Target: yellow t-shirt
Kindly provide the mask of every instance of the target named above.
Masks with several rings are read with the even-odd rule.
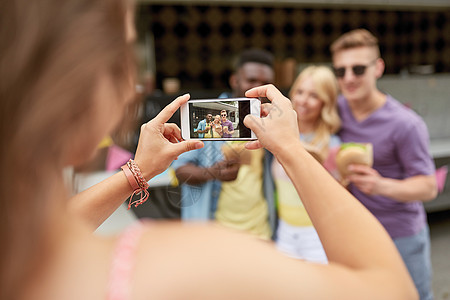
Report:
[[[207,123],[205,127],[205,131],[206,129],[207,131],[204,135],[205,138],[210,138],[212,137],[211,130],[211,124],[213,123]]]
[[[271,230],[268,218],[268,205],[263,194],[263,166],[264,150],[260,149],[251,151],[251,165],[241,164],[236,181],[223,182],[221,191],[218,202],[218,206],[215,215],[217,222],[225,226],[232,228],[249,232],[261,238],[269,240],[271,236]]]
[[[274,158],[272,165],[272,173],[275,183],[276,188],[278,195],[278,210],[279,218],[290,225],[295,226],[312,226],[312,223],[306,210],[302,203],[298,194],[293,184],[285,172],[283,168],[279,162]]]
[[[216,131],[218,130],[220,131],[222,126],[219,124],[214,124],[213,122],[212,129],[212,137],[215,138],[219,138],[223,137]]]

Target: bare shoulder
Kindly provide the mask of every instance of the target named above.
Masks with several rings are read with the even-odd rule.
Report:
[[[278,252],[271,242],[262,241],[247,234],[235,232],[212,224],[190,224],[175,222],[157,222],[149,224],[140,244],[136,257],[136,265],[133,284],[133,299],[205,299],[270,299],[291,297],[301,295],[311,298],[316,295],[314,286],[321,283],[326,267],[307,263],[289,258]]]

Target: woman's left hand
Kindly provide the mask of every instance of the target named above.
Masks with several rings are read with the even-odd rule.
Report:
[[[173,161],[181,154],[185,152],[203,147],[203,142],[192,140],[184,141],[181,136],[181,131],[176,124],[166,123],[174,113],[178,110],[180,106],[187,102],[190,97],[189,93],[178,97],[168,105],[152,120],[142,125],[137,149],[135,157],[135,161],[141,170],[145,179],[148,180],[167,169]]]

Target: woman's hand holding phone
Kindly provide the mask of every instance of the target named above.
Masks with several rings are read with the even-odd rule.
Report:
[[[261,117],[249,115],[244,119],[244,124],[254,132],[259,140],[247,143],[246,146],[247,149],[256,149],[264,147],[276,155],[284,148],[292,149],[292,145],[300,144],[298,126],[296,113],[293,108],[290,100],[283,95],[274,85],[265,85],[251,89],[246,92],[246,97],[266,97],[272,102],[267,104],[263,104],[261,110]]]
[[[188,93],[177,98],[163,109],[155,118],[141,126],[141,130],[135,160],[143,173],[144,177],[148,180],[167,169],[172,162],[181,154],[185,152],[203,147],[203,142],[196,140],[183,141],[180,129],[176,124],[166,123],[174,113],[178,110],[180,106],[186,103],[190,97]]]

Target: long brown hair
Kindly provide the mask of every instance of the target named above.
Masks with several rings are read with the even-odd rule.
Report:
[[[48,244],[48,234],[51,230],[54,210],[65,199],[49,199],[48,194],[62,186],[62,169],[66,158],[64,154],[70,145],[82,144],[89,140],[89,119],[92,115],[93,92],[101,72],[106,72],[112,76],[118,93],[125,94],[125,89],[129,87],[132,70],[130,46],[126,39],[125,16],[131,5],[125,0],[41,0],[37,1],[16,0],[0,2],[0,131],[1,147],[0,160],[0,299],[16,299],[22,281],[28,279],[37,267]],[[81,129],[86,131],[86,140],[73,142],[73,138]]]

